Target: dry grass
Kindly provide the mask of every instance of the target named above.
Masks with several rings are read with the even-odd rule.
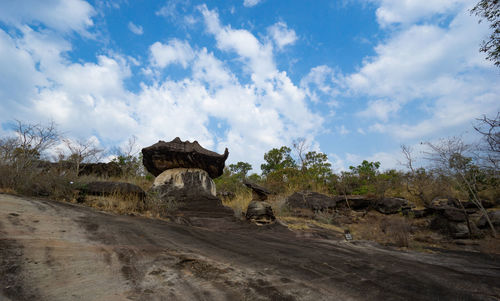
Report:
[[[342,233],[344,233],[344,230],[340,227],[334,225],[323,223],[319,221],[315,220],[296,217],[287,216],[283,216],[278,219],[283,222],[288,228],[296,230],[300,230],[309,229],[314,226],[317,227],[337,232]]]
[[[145,211],[145,203],[138,196],[134,195],[124,195],[116,193],[108,196],[86,196],[84,204],[88,206],[96,208],[100,210],[111,212],[119,214],[134,214],[139,215]]]
[[[246,211],[250,202],[252,201],[252,192],[248,190],[249,191],[245,190],[238,192],[235,197],[231,199],[227,198],[222,198],[222,201],[223,205],[232,208],[236,217],[241,217]]]

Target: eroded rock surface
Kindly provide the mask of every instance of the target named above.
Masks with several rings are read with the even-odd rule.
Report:
[[[286,201],[287,206],[293,209],[295,208],[302,209],[309,209],[313,211],[320,211],[329,209],[333,209],[336,207],[337,203],[336,199],[320,193],[309,191],[303,191],[299,192],[296,192],[288,197]]]
[[[221,155],[203,148],[197,141],[191,142],[183,141],[178,137],[169,142],[161,141],[148,147],[142,149],[143,159],[143,164],[149,172],[156,176],[168,169],[181,168],[195,168],[204,170],[209,174],[212,179],[216,178],[223,174],[224,165],[229,153],[226,147],[225,153]]]
[[[432,253],[404,252],[363,241],[352,241],[303,238],[277,224],[267,227],[238,222],[195,227],[158,220],[101,213],[86,207],[57,202],[24,199],[0,194],[0,300],[35,300],[39,301],[82,300],[356,300],[498,300],[500,296],[500,256],[462,251],[458,252],[442,250]]]
[[[216,196],[216,186],[215,184],[206,171],[200,169],[190,168],[176,168],[166,170],[156,177],[153,186],[154,189],[161,189],[163,193],[175,196],[175,195],[192,196],[192,195],[205,194]]]
[[[44,301],[77,300],[400,300],[498,300],[500,296],[500,259],[498,255],[463,251],[457,252],[443,250],[434,253],[402,252],[367,242],[302,238],[277,224],[267,227],[259,227],[246,223],[226,223],[222,228],[215,224],[194,227],[144,218],[106,214],[81,206],[58,202],[31,200],[0,194],[0,300],[35,300]]]

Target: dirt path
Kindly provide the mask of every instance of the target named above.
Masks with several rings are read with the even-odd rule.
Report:
[[[32,200],[0,194],[0,300],[419,300],[500,300],[500,257],[468,252],[450,252],[438,254],[426,254],[391,250],[366,242],[347,243],[342,241],[297,238],[295,234],[279,226],[265,228],[234,222],[213,220],[209,229],[135,217],[110,215],[84,207],[63,203],[41,200]]]

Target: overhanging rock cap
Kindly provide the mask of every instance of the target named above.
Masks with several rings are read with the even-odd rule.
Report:
[[[170,142],[160,141],[148,147],[142,149],[143,159],[143,163],[146,169],[155,176],[157,176],[167,169],[180,168],[198,168],[204,170],[209,174],[211,178],[217,178],[223,174],[224,165],[229,153],[227,147],[222,155],[204,148],[196,141],[192,142],[186,141],[183,142],[178,136]]]

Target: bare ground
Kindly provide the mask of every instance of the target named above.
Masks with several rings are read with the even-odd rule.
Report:
[[[364,241],[346,242],[340,239],[303,238],[279,225],[260,227],[225,218],[199,220],[196,226],[130,216],[119,216],[100,212],[81,206],[45,200],[35,200],[0,194],[0,300],[423,300],[500,300],[500,256],[480,253],[443,251],[436,253],[403,252]]]

